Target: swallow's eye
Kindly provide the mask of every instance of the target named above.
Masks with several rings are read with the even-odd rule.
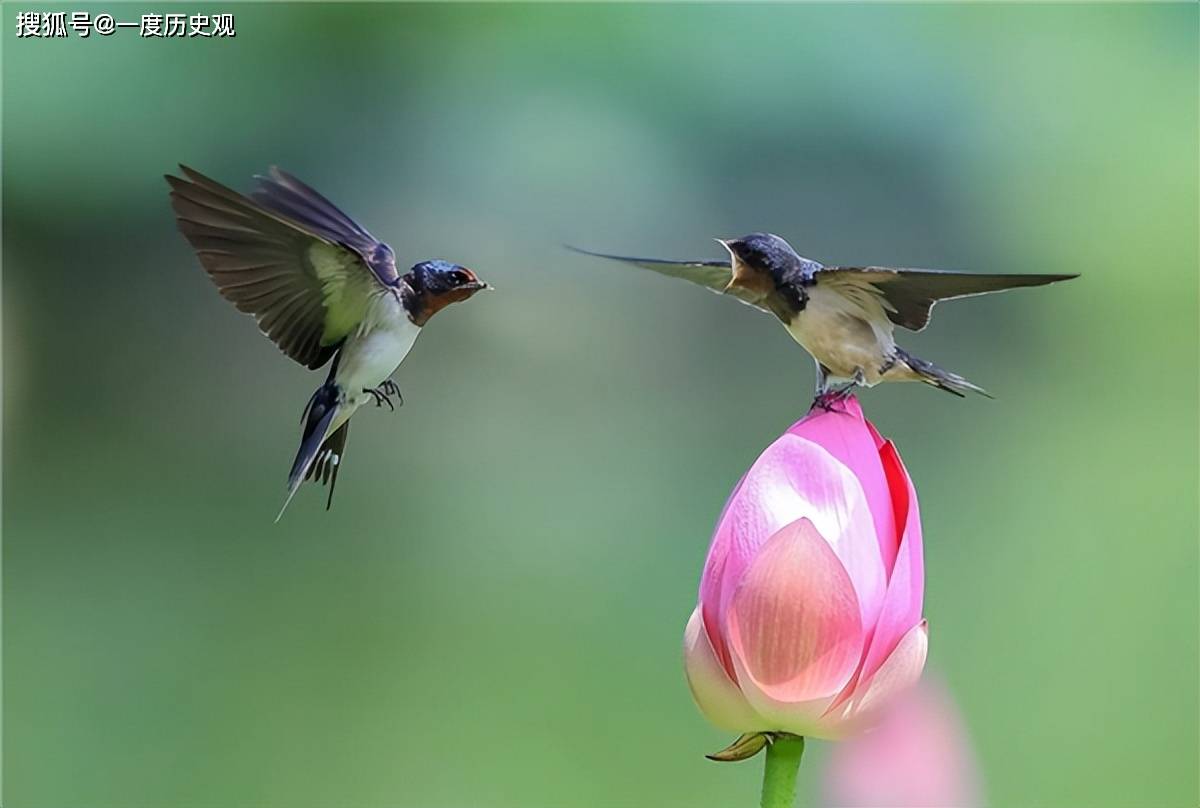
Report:
[[[469,276],[463,271],[456,270],[451,273],[451,281],[457,286],[466,285],[469,281]]]

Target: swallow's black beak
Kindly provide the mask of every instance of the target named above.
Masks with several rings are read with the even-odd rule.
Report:
[[[482,290],[489,290],[493,288],[487,283],[479,279],[474,271],[464,266],[459,265],[455,265],[456,269],[466,274],[468,281],[458,285],[458,289],[466,291],[472,294]]]

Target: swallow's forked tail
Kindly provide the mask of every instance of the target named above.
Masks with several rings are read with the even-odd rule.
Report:
[[[958,375],[943,369],[933,363],[915,356],[897,347],[896,352],[897,358],[906,364],[921,381],[937,388],[953,394],[962,397],[968,392],[974,392],[989,398],[995,398],[989,392]]]
[[[307,405],[302,416],[304,427],[301,444],[288,477],[287,497],[275,521],[278,522],[301,484],[306,480],[311,479],[330,486],[326,509],[331,505],[333,491],[348,435],[349,420],[331,434],[327,434],[340,409],[340,391],[332,381],[328,381],[314,392]]]

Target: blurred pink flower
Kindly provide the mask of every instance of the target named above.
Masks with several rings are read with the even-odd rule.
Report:
[[[870,730],[834,747],[825,772],[823,804],[842,808],[972,808],[983,803],[977,762],[965,727],[949,693],[939,682],[927,680],[892,701],[882,712],[876,725]]]
[[[685,631],[685,664],[691,691],[702,712],[718,727],[738,732],[779,731],[820,738],[843,738],[890,696],[917,682],[927,651],[927,627],[922,619],[923,567],[919,513],[914,487],[892,443],[885,441],[863,415],[856,398],[848,398],[835,413],[815,410],[770,445],[736,486],[716,527],[701,581],[699,603]]]

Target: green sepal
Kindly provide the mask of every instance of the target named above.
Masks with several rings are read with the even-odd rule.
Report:
[[[731,744],[718,752],[706,755],[708,759],[720,762],[734,762],[746,760],[758,754],[771,740],[766,733],[756,732],[742,734]]]

